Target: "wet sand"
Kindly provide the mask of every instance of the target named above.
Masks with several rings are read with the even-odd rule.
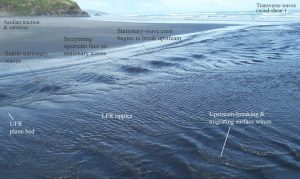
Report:
[[[146,40],[128,40],[126,41],[118,39],[118,36],[126,37],[127,36],[134,37],[146,34],[137,34],[131,33],[125,34],[117,33],[118,29],[127,30],[171,30],[172,32],[165,35],[159,32],[159,36],[163,36],[165,37],[203,31],[229,26],[225,24],[191,24],[169,23],[143,23],[121,22],[97,21],[90,18],[59,18],[47,17],[31,18],[25,17],[27,18],[0,18],[0,37],[1,41],[0,46],[0,56],[4,56],[6,51],[33,51],[48,52],[47,58],[52,58],[63,55],[65,42],[64,41],[64,37],[72,38],[77,37],[85,37],[92,38],[92,44],[106,45],[108,49],[111,48],[146,42]],[[28,30],[4,30],[4,21],[13,21],[11,20],[19,21],[25,20],[32,21],[39,21],[39,24],[28,25]],[[6,25],[10,27],[14,25]],[[147,36],[151,36],[151,34],[147,34]],[[32,56],[27,57],[32,59]]]

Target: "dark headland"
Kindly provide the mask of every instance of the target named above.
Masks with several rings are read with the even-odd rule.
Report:
[[[79,17],[85,17],[90,16],[85,11],[81,10],[81,9],[77,3],[71,0],[17,0],[0,0],[0,16],[55,16],[63,16],[74,17],[72,16]]]

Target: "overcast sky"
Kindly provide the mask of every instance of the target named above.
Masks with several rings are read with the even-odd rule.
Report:
[[[97,10],[114,14],[157,14],[180,13],[184,13],[215,11],[242,11],[246,10],[255,11],[257,2],[262,3],[292,3],[297,4],[297,9],[299,9],[300,0],[74,0],[79,4],[82,9],[87,10]]]

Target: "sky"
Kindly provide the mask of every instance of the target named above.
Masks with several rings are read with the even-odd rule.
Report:
[[[159,14],[182,13],[204,12],[225,11],[256,11],[256,3],[289,3],[296,4],[298,10],[300,5],[300,0],[75,0],[83,10],[96,10],[110,13],[111,14]]]

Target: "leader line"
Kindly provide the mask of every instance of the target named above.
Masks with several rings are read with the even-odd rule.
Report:
[[[229,135],[230,129],[232,128],[229,127],[225,140],[223,146],[220,156],[221,157],[222,157],[225,146],[226,145],[227,139]]]
[[[13,121],[14,119],[10,113],[8,113],[8,114]]]

